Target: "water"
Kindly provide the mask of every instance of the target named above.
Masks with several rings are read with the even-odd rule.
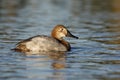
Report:
[[[10,0],[0,0],[0,56],[0,80],[119,80],[120,78],[120,16],[119,12],[120,12],[119,0],[105,0],[107,1],[99,0]],[[62,24],[66,26],[72,33],[81,38],[77,40],[73,39],[66,38],[71,43],[72,49],[71,51],[63,54],[59,53],[52,53],[49,55],[25,55],[21,53],[12,51],[10,49],[14,48],[16,43],[22,40],[30,37],[36,35],[41,34],[50,35],[50,32],[55,25]]]

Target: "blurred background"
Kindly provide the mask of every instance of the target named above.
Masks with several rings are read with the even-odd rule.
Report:
[[[77,79],[84,80],[120,80],[120,0],[0,0],[0,79],[3,80],[59,80],[79,80]],[[24,55],[20,53],[9,50],[15,47],[16,43],[24,39],[37,35],[49,35],[53,27],[58,24],[62,24],[66,26],[73,34],[81,38],[77,40],[66,38],[71,43],[72,49],[70,52],[64,53],[51,53],[51,55]]]

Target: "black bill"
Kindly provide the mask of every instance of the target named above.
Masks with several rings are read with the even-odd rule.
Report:
[[[80,39],[78,37],[73,35],[68,31],[67,36],[67,37],[71,37],[73,38]]]

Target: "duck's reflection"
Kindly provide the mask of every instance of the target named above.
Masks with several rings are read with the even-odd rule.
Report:
[[[26,56],[25,61],[26,66],[28,73],[26,74],[28,78],[33,78],[37,76],[39,79],[40,78],[49,78],[51,80],[58,78],[56,79],[58,80],[60,79],[63,78],[64,74],[64,72],[60,70],[63,70],[65,68],[66,64],[65,58],[66,54],[66,52],[49,52],[45,53],[47,52],[43,52],[41,53],[40,53],[36,55],[30,54],[31,53],[23,54]],[[36,75],[40,75],[38,76]]]
[[[54,60],[52,64],[51,64],[54,69],[61,69],[65,68],[65,57],[66,53],[64,52],[54,52],[54,54],[52,53],[48,55],[52,60]]]
[[[50,66],[51,65],[53,69],[60,69],[65,68],[65,60],[66,52],[42,52],[38,54],[34,53],[36,54],[29,52],[23,54],[26,56],[30,56],[27,58],[25,59],[30,61],[31,61],[31,60],[35,62],[39,62],[38,61],[42,63],[39,64],[45,64],[43,63],[42,62],[47,62],[45,61],[50,62]],[[37,58],[30,57],[31,56],[37,56]],[[33,62],[33,64],[34,64],[34,63]]]

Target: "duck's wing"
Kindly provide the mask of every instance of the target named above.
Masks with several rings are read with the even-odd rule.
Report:
[[[36,35],[38,36],[34,36],[27,39],[21,41],[16,44],[17,45],[28,42],[32,40],[33,38],[38,37],[42,37],[40,36],[48,37],[45,35]]]

